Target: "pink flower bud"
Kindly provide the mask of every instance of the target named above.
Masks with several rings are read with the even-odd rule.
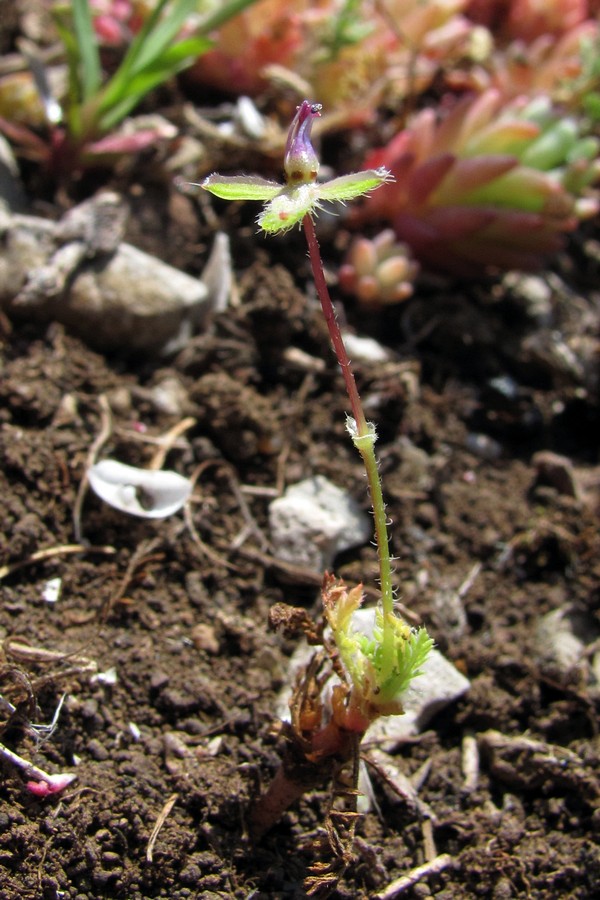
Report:
[[[298,108],[288,134],[284,163],[284,169],[287,183],[293,185],[316,182],[319,167],[319,161],[310,139],[313,119],[320,116],[321,105],[304,100]]]

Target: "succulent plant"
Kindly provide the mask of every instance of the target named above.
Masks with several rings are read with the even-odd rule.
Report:
[[[500,92],[491,88],[477,97],[460,99],[445,118],[439,122],[435,111],[427,108],[416,115],[409,127],[395,136],[387,146],[371,153],[365,164],[388,167],[395,179],[366,200],[355,218],[356,224],[374,220],[391,224],[398,240],[409,244],[417,259],[431,268],[462,274],[474,274],[490,268],[537,268],[546,256],[560,248],[563,234],[576,228],[579,220],[598,212],[598,198],[588,190],[600,173],[599,140],[582,135],[578,118],[560,113],[547,98],[521,99],[506,105]]]
[[[373,238],[358,237],[352,242],[345,259],[339,271],[339,283],[343,291],[356,297],[361,305],[375,307],[399,303],[413,294],[413,281],[418,271],[418,264],[413,260],[409,246],[397,242],[393,229],[385,229]]]
[[[580,24],[590,15],[589,3],[585,0],[470,0],[465,13],[475,21],[485,25],[505,39],[518,39],[529,42],[544,35],[559,36]]]

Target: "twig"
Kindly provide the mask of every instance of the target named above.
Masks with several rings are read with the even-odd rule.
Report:
[[[81,513],[88,486],[88,469],[95,464],[97,456],[100,450],[110,437],[113,425],[111,412],[106,395],[101,394],[98,399],[101,415],[100,430],[88,453],[84,475],[81,480],[73,510],[73,526],[75,539],[78,543],[82,543]]]
[[[179,422],[163,435],[159,438],[159,446],[154,455],[148,467],[151,470],[160,470],[163,466],[167,455],[173,447],[180,436],[196,424],[196,419],[192,417],[187,417]]]
[[[27,566],[59,556],[80,553],[98,553],[108,555],[115,555],[116,549],[110,546],[95,546],[78,543],[72,544],[61,545],[36,551],[24,560],[0,567],[0,580],[10,575],[19,569]]]
[[[383,891],[378,893],[374,896],[373,900],[391,900],[429,875],[438,874],[452,864],[453,860],[449,854],[441,854],[429,862],[415,868],[388,885]]]
[[[109,598],[105,604],[102,613],[101,620],[105,622],[108,618],[113,608],[122,601],[134,577],[136,569],[145,564],[153,560],[159,561],[164,558],[164,554],[153,553],[161,541],[157,538],[153,538],[140,543],[132,555],[127,567],[126,571],[117,589]]]
[[[231,490],[235,497],[239,506],[241,514],[245,521],[250,533],[254,534],[258,541],[262,550],[265,551],[269,549],[269,543],[264,533],[260,528],[253,515],[244,496],[232,467],[226,464],[221,464],[220,468],[224,471],[230,485]],[[241,546],[239,536],[232,541],[233,546],[237,549]]]
[[[468,734],[463,737],[461,752],[461,766],[464,779],[463,789],[469,793],[473,792],[477,787],[479,776],[480,761],[478,743],[474,735]]]
[[[94,661],[87,658],[78,656],[74,653],[65,653],[31,646],[14,637],[7,637],[2,644],[2,650],[9,659],[30,663],[42,663],[61,662],[67,660],[74,662],[79,667],[74,671],[96,671],[97,665]]]
[[[158,816],[155,824],[149,839],[146,851],[146,859],[148,863],[153,863],[153,851],[158,835],[178,798],[178,794],[172,794],[164,805]]]

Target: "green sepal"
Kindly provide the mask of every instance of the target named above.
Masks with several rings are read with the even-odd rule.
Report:
[[[296,225],[301,223],[306,214],[311,214],[319,207],[320,185],[311,184],[302,184],[296,187],[286,187],[280,190],[279,194],[267,204],[257,219],[258,226],[267,233],[282,233],[288,231]]]
[[[318,185],[318,199],[329,201],[345,201],[354,199],[367,193],[385,183],[394,180],[390,172],[384,168],[363,171],[335,178],[322,184]]]
[[[272,200],[283,190],[282,185],[256,176],[222,176],[218,174],[213,174],[206,178],[200,186],[216,196],[226,200],[242,200],[265,201]]]

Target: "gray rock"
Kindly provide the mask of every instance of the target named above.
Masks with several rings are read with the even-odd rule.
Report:
[[[372,525],[368,517],[352,497],[322,476],[316,476],[289,487],[283,496],[273,501],[269,509],[269,517],[271,536],[276,556],[283,560],[308,567],[320,572],[330,567],[337,553],[363,543],[371,537]]]
[[[152,352],[178,349],[204,322],[211,309],[225,307],[230,284],[230,263],[226,236],[218,236],[214,255],[207,265],[207,279],[193,277],[122,241],[125,224],[123,205],[119,197],[109,192],[104,192],[72,210],[57,224],[38,217],[18,215],[0,209],[0,306],[10,314],[60,321],[94,348],[104,351]]]
[[[599,637],[597,627],[590,618],[567,608],[561,607],[543,616],[537,624],[535,635],[536,654],[541,667],[549,674],[560,679],[568,679],[576,676],[593,684],[596,680],[593,661],[590,667],[588,648],[595,644]]]

